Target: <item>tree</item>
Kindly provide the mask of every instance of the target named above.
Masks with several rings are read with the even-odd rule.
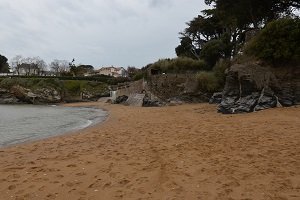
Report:
[[[224,23],[231,23],[234,21],[238,28],[242,28],[246,26],[253,26],[254,28],[258,28],[262,26],[275,19],[277,19],[283,15],[288,16],[292,15],[292,10],[300,8],[300,0],[206,0],[205,2],[209,5],[213,5],[218,12],[218,14],[221,18]]]
[[[223,58],[229,59],[237,55],[240,51],[245,42],[246,35],[251,32],[264,28],[266,24],[275,19],[285,16],[293,16],[293,10],[300,8],[300,0],[204,0],[208,5],[212,5],[213,9],[203,10],[202,13],[187,23],[187,27],[184,31],[180,33],[180,45],[175,48],[177,56],[184,57],[189,57],[195,59],[204,59],[209,65],[213,65],[218,59]]]
[[[183,57],[189,57],[195,59],[200,59],[200,52],[204,44],[210,40],[220,38],[223,32],[224,32],[222,26],[220,25],[220,21],[214,14],[214,9],[209,10],[204,10],[201,15],[199,15],[189,22],[186,23],[188,27],[184,31],[179,33],[181,35],[180,38],[181,41],[179,46],[177,46],[175,50],[177,55]]]
[[[64,74],[70,71],[70,67],[69,62],[65,60],[60,60],[57,59],[53,60],[50,64],[50,69],[54,72],[55,72],[57,76]]]
[[[17,73],[18,76],[20,73],[20,66],[22,63],[23,57],[21,55],[17,55],[11,59],[11,66],[13,70],[14,73]]]
[[[245,52],[246,54],[254,56],[262,60],[270,62],[273,64],[278,64],[287,63],[295,61],[299,63],[300,61],[300,19],[285,18],[285,19],[276,20],[270,23],[255,37],[246,45]]]
[[[7,62],[8,60],[5,56],[1,55],[0,56],[0,73],[7,73],[11,70],[9,70],[9,66]]]
[[[95,68],[91,65],[80,65],[76,67],[75,65],[75,69],[74,72],[75,70],[75,75],[78,76],[83,76],[88,73],[91,73],[94,69]]]
[[[44,60],[39,57],[30,57],[24,58],[20,55],[17,55],[11,59],[11,65],[13,69],[14,72],[18,74],[18,75],[23,74],[27,76],[32,75],[42,75],[42,73],[46,70],[47,66],[47,65]]]

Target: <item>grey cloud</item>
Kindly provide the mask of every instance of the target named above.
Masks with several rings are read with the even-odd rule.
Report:
[[[105,65],[117,65],[124,66],[133,65],[141,67],[160,58],[171,57],[175,56],[174,48],[178,45],[179,42],[177,33],[185,28],[185,22],[189,21],[200,12],[202,4],[197,0],[85,0],[74,0],[70,1],[64,0],[45,0],[41,1],[31,0],[14,0],[6,1],[0,0],[0,17],[3,27],[0,33],[0,53],[10,58],[18,54],[25,56],[39,56],[49,62],[54,59],[71,59],[75,57],[76,61],[82,63],[91,64],[97,67]]]

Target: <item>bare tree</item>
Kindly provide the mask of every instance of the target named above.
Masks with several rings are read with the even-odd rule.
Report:
[[[69,72],[70,70],[69,62],[65,60],[60,60],[57,59],[53,60],[50,64],[50,69],[57,75],[61,75],[63,73]]]
[[[20,66],[22,63],[23,57],[20,55],[16,55],[16,56],[12,58],[10,64],[11,62],[11,68],[12,66],[13,73],[17,73],[18,76],[20,73]]]
[[[18,74],[18,75],[23,74],[28,76],[31,75],[41,75],[41,72],[46,70],[47,65],[44,60],[43,60],[39,57],[29,57],[25,58],[20,55],[17,55],[11,59],[11,66],[14,72]]]

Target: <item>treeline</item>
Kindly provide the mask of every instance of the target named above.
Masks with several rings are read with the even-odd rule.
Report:
[[[74,63],[74,58],[70,63],[66,60],[64,60],[54,59],[51,63],[47,64],[44,60],[39,57],[22,57],[21,55],[17,55],[11,59],[10,66],[10,70],[14,72],[15,74],[20,75],[24,75],[28,76],[33,75],[45,75],[68,76],[82,76],[85,74],[93,72],[94,68],[92,65],[80,65],[76,66]]]

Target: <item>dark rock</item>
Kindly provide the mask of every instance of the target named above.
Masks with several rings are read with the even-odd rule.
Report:
[[[282,84],[281,90],[279,94],[278,95],[278,99],[280,103],[284,106],[290,106],[294,105],[295,98],[294,93],[292,88],[293,88],[292,84],[290,83],[286,83]]]
[[[211,104],[220,104],[222,100],[222,92],[216,92],[218,93],[214,93],[210,99],[209,102]]]
[[[143,105],[141,106],[146,107],[160,107],[164,105],[165,104],[161,101],[160,101],[157,99],[154,100],[152,99],[147,95],[146,95],[143,100]]]
[[[221,103],[219,105],[218,111],[225,114],[251,112],[275,107],[280,105],[277,97],[274,91],[282,91],[279,85],[278,81],[273,73],[267,68],[261,66],[257,64],[247,64],[243,65],[233,65],[229,71],[227,75]],[[292,97],[286,101],[286,105],[290,102],[293,97]],[[285,94],[282,99],[289,97]]]
[[[115,101],[116,104],[120,104],[126,102],[128,98],[128,96],[124,95],[120,96],[118,96]]]

